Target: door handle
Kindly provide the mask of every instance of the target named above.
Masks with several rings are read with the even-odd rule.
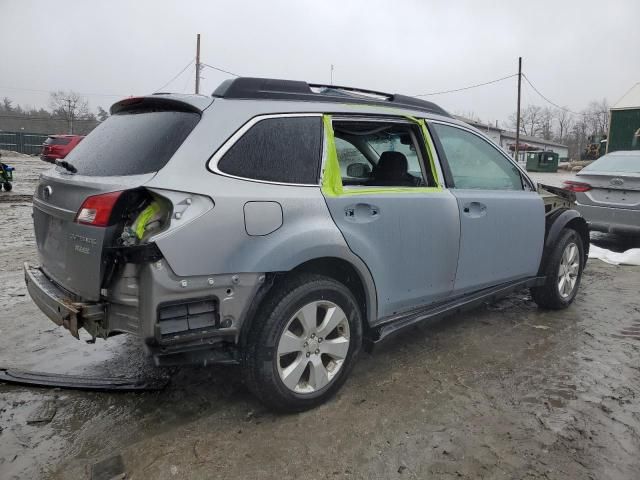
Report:
[[[464,205],[463,208],[463,213],[467,216],[471,218],[478,218],[486,215],[487,208],[485,204],[478,202],[471,202]]]

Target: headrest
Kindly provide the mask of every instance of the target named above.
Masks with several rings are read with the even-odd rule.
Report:
[[[408,162],[406,156],[400,152],[394,151],[384,151],[381,155],[376,168],[376,177],[399,177],[407,174],[408,170]]]

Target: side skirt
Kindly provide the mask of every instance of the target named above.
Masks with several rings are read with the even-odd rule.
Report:
[[[365,349],[371,351],[375,345],[391,338],[405,328],[427,321],[432,321],[473,309],[486,302],[492,302],[507,295],[517,289],[544,285],[545,276],[536,276],[488,288],[440,303],[418,308],[405,313],[384,319],[381,323],[370,329],[369,334],[365,339]]]

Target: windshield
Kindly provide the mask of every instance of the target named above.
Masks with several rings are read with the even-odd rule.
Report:
[[[200,117],[198,113],[178,111],[139,110],[132,112],[124,112],[111,116],[94,130],[67,156],[66,161],[75,167],[79,175],[96,176],[111,176],[145,174],[158,171],[166,164],[196,125]]]
[[[604,156],[589,165],[582,170],[584,172],[594,172],[598,171],[605,172],[634,173],[640,173],[640,150],[637,154],[627,155],[623,155],[612,153]]]

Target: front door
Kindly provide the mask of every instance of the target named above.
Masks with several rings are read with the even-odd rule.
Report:
[[[454,286],[460,230],[456,198],[447,190],[442,188],[433,155],[424,143],[423,130],[417,122],[390,118],[344,119],[327,117],[325,121],[326,139],[326,154],[323,189],[330,212],[351,250],[366,263],[372,274],[376,286],[379,317],[389,316],[443,299],[450,294]]]
[[[541,198],[508,157],[485,139],[474,132],[454,125],[435,122],[431,125],[441,144],[442,155],[450,170],[450,188],[456,199],[460,216],[461,234],[460,251],[454,290],[455,295],[535,275],[538,271],[544,241],[545,223],[544,205]]]

